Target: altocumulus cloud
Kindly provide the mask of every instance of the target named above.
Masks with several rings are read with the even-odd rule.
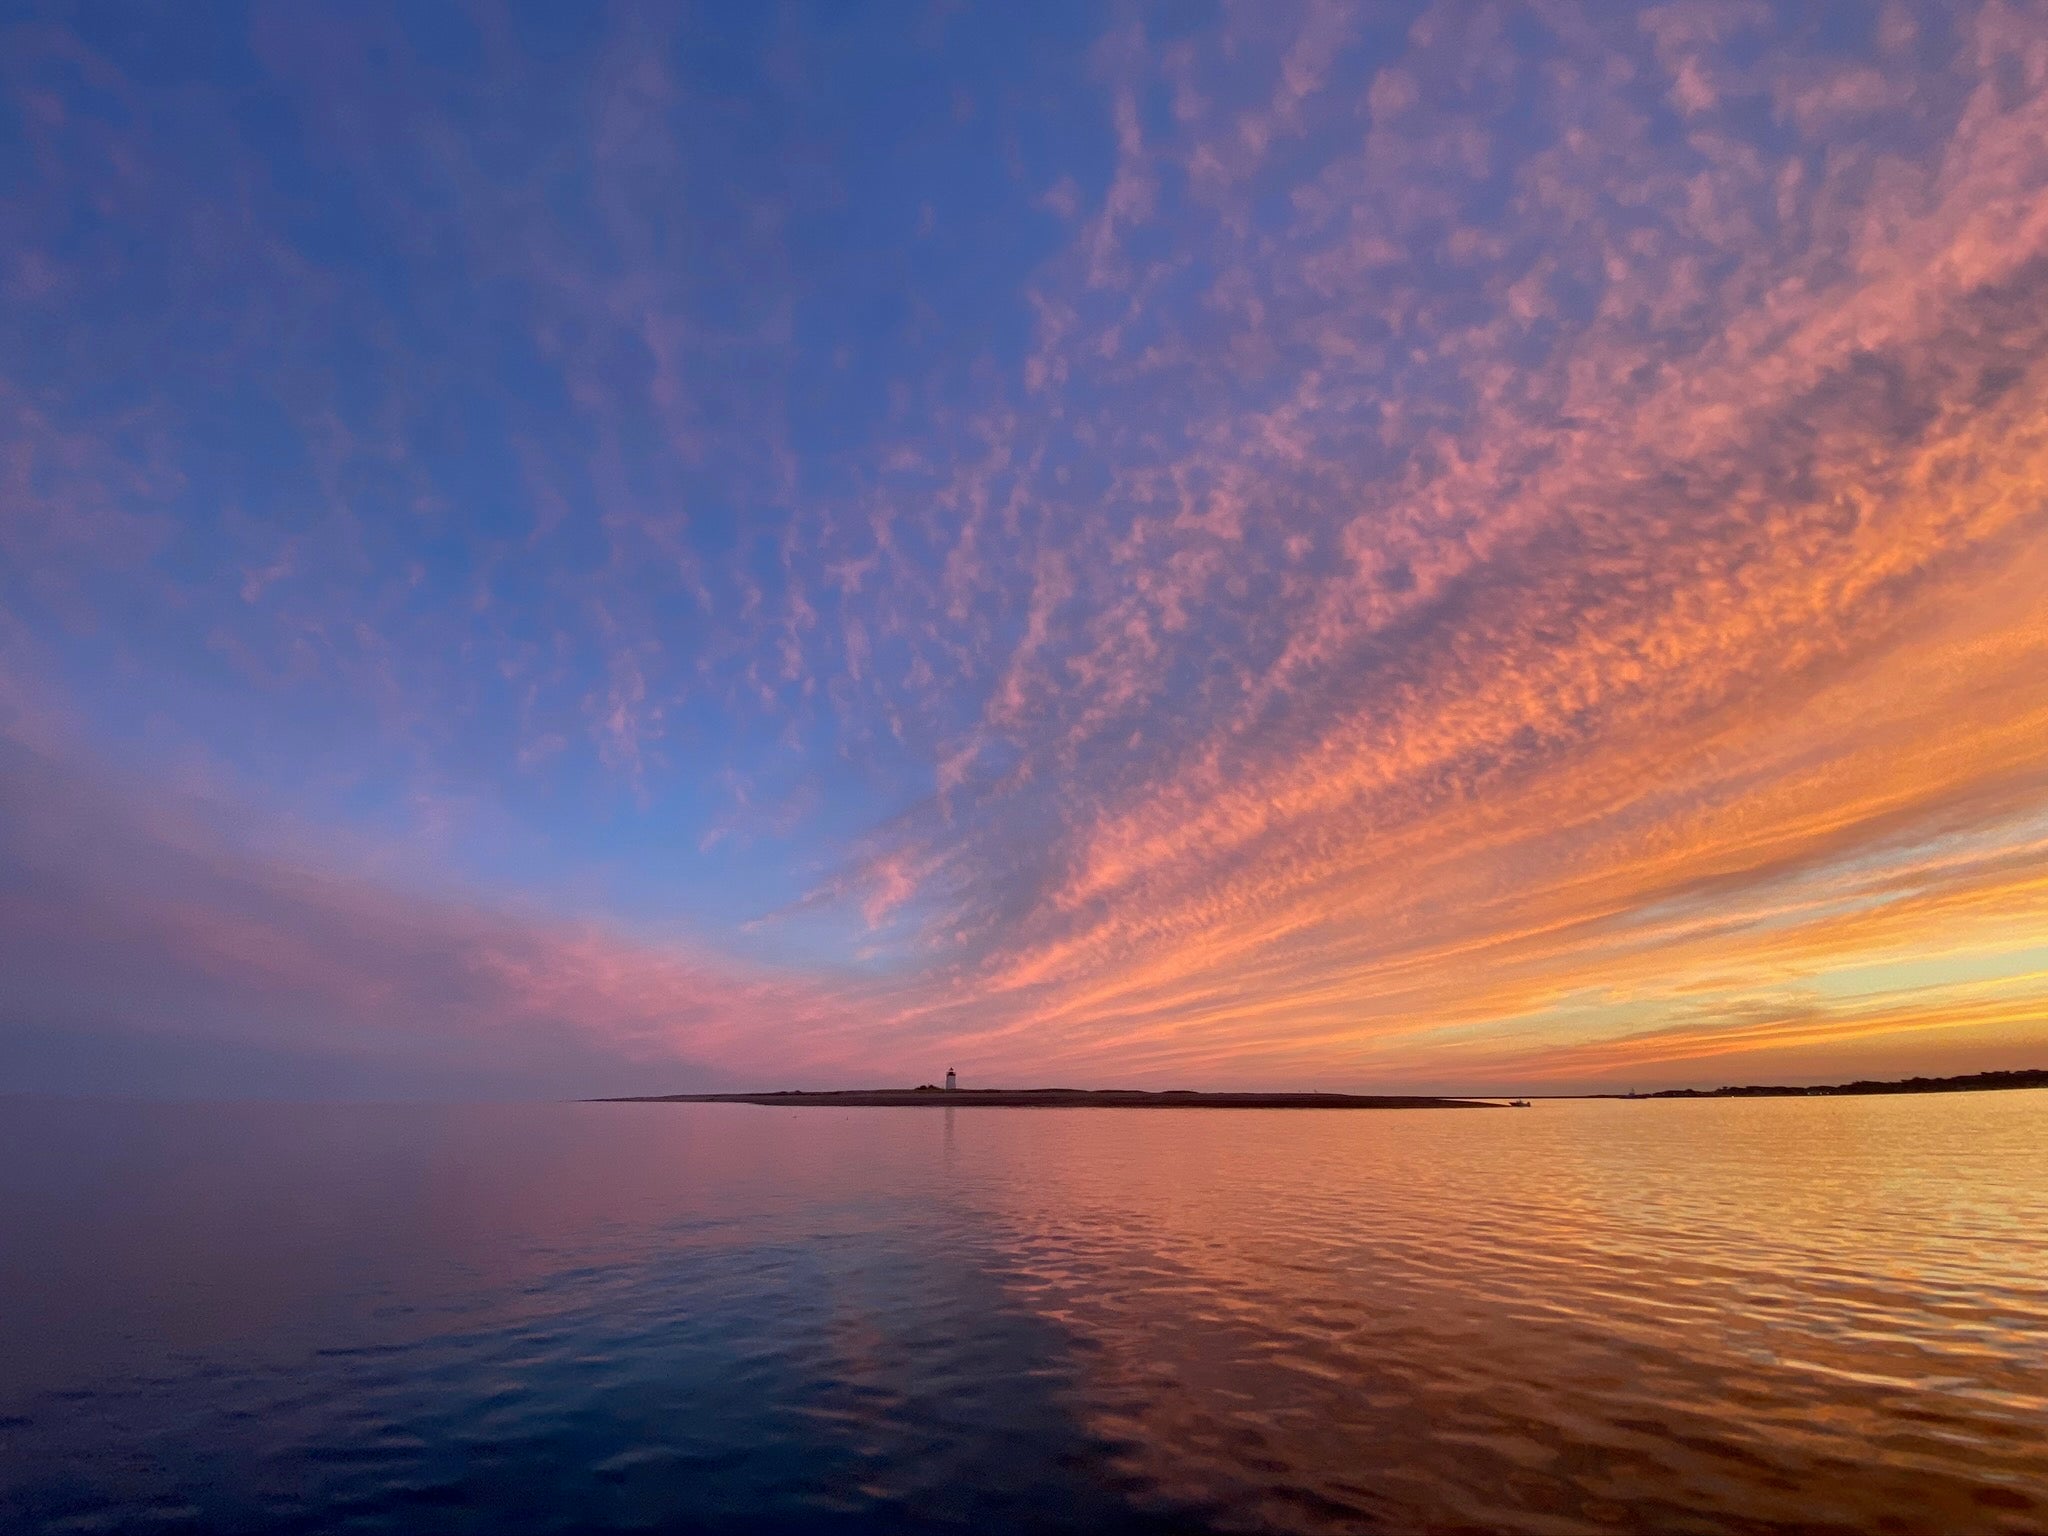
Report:
[[[1164,1083],[1534,1086],[1993,1067],[2048,1048],[2048,882],[2048,9],[2037,3],[1608,7],[1554,2],[1226,8],[1207,20],[1062,9],[851,34],[822,11],[771,37],[740,20],[684,27],[656,8],[551,31],[517,13],[437,32],[371,9],[232,16],[181,49],[33,24],[10,34],[7,97],[30,152],[8,184],[3,667],[67,723],[9,737],[5,821],[13,1078],[184,1086],[233,1076],[440,1092],[922,1076],[943,1056],[981,1074]],[[185,760],[209,765],[204,807],[166,807],[152,776]]]

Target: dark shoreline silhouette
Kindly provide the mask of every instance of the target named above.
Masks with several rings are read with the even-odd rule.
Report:
[[[942,1089],[932,1084],[910,1089],[788,1090],[767,1092],[605,1096],[584,1101],[596,1103],[735,1103],[789,1107],[1022,1107],[1346,1109],[1500,1108],[1502,1104],[1474,1098],[1308,1092],[1224,1092],[1051,1088],[1029,1089]],[[1940,1077],[1804,1086],[1780,1085],[1725,1086],[1713,1089],[1671,1089],[1649,1092],[1540,1096],[1556,1098],[1621,1099],[1681,1099],[1848,1096],[1986,1091],[2048,1087],[2048,1069],[2025,1069]]]
[[[587,1102],[638,1103],[713,1102],[806,1107],[1026,1107],[1338,1109],[1494,1108],[1499,1106],[1474,1100],[1419,1096],[1392,1096],[1331,1093],[1284,1093],[1106,1090],[1065,1089],[921,1089],[796,1091],[608,1097]]]
[[[1862,1080],[1843,1084],[1806,1086],[1726,1086],[1714,1089],[1673,1089],[1647,1093],[1593,1095],[1589,1097],[1642,1099],[1843,1096],[1985,1091],[2009,1089],[2048,1088],[2048,1068],[2010,1071],[1993,1071],[1938,1078],[1917,1077],[1886,1081]]]

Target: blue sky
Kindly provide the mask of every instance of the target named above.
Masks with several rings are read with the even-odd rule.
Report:
[[[2048,667],[2035,577],[2043,560],[2044,17],[2036,4],[1504,6],[1475,3],[1130,6],[32,6],[12,14],[0,58],[0,890],[15,936],[0,943],[0,1088],[538,1092],[762,1078],[923,1080],[954,1058],[984,1079],[1511,1087],[2029,1064],[2048,1013],[2035,955]]]

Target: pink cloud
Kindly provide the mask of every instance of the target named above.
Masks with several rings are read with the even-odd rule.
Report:
[[[350,1081],[404,1094],[421,1086],[554,1097],[580,1092],[658,1092],[742,1080],[801,1078],[849,1066],[848,1034],[863,1018],[855,995],[602,925],[450,894],[427,895],[350,868],[338,851],[267,852],[221,827],[206,802],[160,792],[147,800],[19,737],[0,737],[0,842],[9,876],[0,885],[0,962],[9,977],[7,1025],[116,1026],[131,1052],[153,1039],[263,1060],[294,1053],[347,1064]],[[71,1086],[118,1092],[138,1086],[118,1048]]]

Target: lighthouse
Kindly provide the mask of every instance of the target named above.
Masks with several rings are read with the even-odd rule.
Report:
[[[945,1090],[950,1092],[955,1090],[957,1085],[955,1071],[949,1067],[945,1080]]]

